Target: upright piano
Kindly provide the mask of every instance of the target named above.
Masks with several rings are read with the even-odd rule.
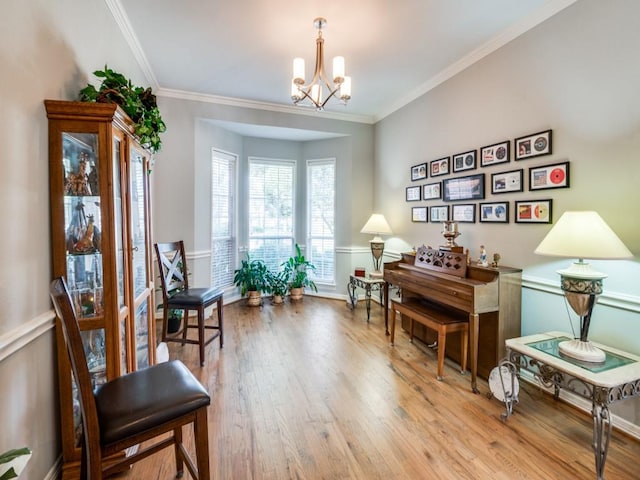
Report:
[[[416,253],[403,254],[401,260],[384,264],[384,280],[385,328],[388,336],[389,285],[399,287],[402,297],[417,296],[451,310],[465,312],[469,319],[469,363],[471,371],[471,388],[477,394],[477,373],[487,379],[490,372],[505,355],[505,340],[521,336],[521,269],[506,267],[486,267],[470,264],[460,268],[460,262],[447,261],[447,252],[439,252],[434,255],[441,257],[441,261],[422,263],[416,261]],[[434,332],[416,324],[414,335],[430,344],[436,338]],[[459,340],[447,341],[447,356],[460,363],[460,355]],[[466,264],[466,255],[457,256],[458,261],[462,258]],[[407,330],[408,325],[403,318],[402,325]],[[450,258],[457,255],[449,253]]]

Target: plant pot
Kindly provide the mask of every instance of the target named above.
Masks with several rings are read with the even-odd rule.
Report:
[[[276,295],[274,294],[272,298],[272,304],[276,305],[280,305],[284,303],[284,300],[282,295]]]
[[[250,306],[260,306],[261,304],[261,292],[259,291],[249,291],[248,294],[247,304]]]
[[[167,327],[167,333],[172,334],[178,332],[180,328],[181,324],[181,317],[177,316],[171,316],[168,318]]]
[[[293,301],[297,301],[302,300],[303,296],[304,288],[300,287],[296,287],[298,288],[291,288],[290,291],[290,299]]]

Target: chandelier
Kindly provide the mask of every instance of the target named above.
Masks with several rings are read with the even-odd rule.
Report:
[[[324,57],[322,29],[327,23],[326,19],[319,17],[314,20],[314,25],[318,30],[318,36],[316,40],[316,58],[314,75],[310,83],[305,84],[305,64],[303,58],[295,58],[293,62],[293,78],[291,88],[291,97],[295,105],[312,106],[318,111],[322,111],[329,100],[333,97],[338,98],[345,105],[351,97],[351,77],[345,76],[345,66],[344,57],[338,56],[333,58],[333,81],[328,80],[324,67]]]

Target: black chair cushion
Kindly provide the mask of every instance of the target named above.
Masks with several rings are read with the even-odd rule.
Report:
[[[95,388],[95,397],[102,444],[106,445],[159,425],[210,404],[210,395],[181,361],[176,360],[163,363],[116,378]]]
[[[189,306],[196,307],[200,305],[207,305],[216,301],[223,295],[223,289],[207,288],[191,288],[179,292],[172,296],[168,301],[168,306]]]

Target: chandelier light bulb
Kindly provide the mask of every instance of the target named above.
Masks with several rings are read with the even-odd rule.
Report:
[[[336,56],[333,60],[333,80],[335,84],[340,84],[343,82],[345,74],[345,62],[344,57],[340,56]]]

